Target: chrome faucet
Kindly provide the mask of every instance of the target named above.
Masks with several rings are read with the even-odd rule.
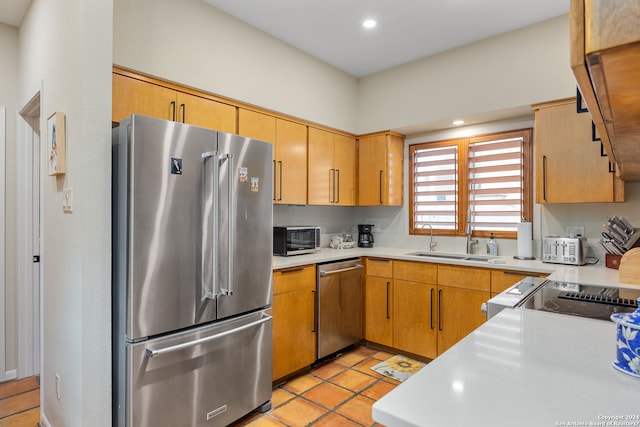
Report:
[[[431,252],[436,245],[437,247],[437,242],[434,242],[433,239],[433,228],[431,224],[427,223],[425,223],[422,227],[423,230],[426,226],[429,226],[430,230],[430,234],[429,251]]]
[[[471,239],[472,235],[471,213],[471,210],[468,211],[466,230],[467,241],[466,246],[466,253],[468,254],[472,254],[473,252],[473,245],[477,244],[480,242],[476,239]]]

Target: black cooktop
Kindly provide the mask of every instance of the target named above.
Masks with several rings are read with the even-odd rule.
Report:
[[[516,306],[525,309],[537,310],[604,320],[610,320],[611,314],[621,312],[633,312],[637,310],[638,306],[637,300],[640,296],[640,289],[619,288],[548,280]]]

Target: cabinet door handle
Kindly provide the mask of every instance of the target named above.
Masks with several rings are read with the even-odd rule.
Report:
[[[387,295],[386,302],[386,318],[389,319],[390,319],[390,281],[386,282],[386,291]]]
[[[543,171],[543,200],[547,201],[547,159],[546,155],[543,155],[543,165],[542,163]]]
[[[330,190],[329,203],[335,203],[335,169],[330,169]]]
[[[282,185],[283,167],[283,163],[282,161],[278,161],[279,165],[279,194],[280,192],[278,200],[281,201],[282,201],[283,192],[282,191]]]
[[[431,296],[430,301],[430,329],[432,330],[434,329],[433,318],[433,311],[434,295],[435,289],[431,287],[430,292]]]
[[[379,199],[381,206],[383,203],[383,170],[380,170],[379,175],[379,191],[380,201]]]
[[[170,104],[172,112],[172,121],[176,121],[176,103],[175,101],[171,101]]]
[[[316,328],[317,322],[317,311],[318,310],[314,309],[313,324],[311,330],[312,333],[317,333],[317,326]],[[313,290],[311,291],[313,304],[314,308],[316,307],[316,292],[317,291]]]
[[[441,314],[443,310],[442,309],[442,290],[438,290],[438,330],[441,331],[442,331],[442,323]]]
[[[336,186],[337,190],[337,194],[336,198],[335,203],[340,203],[340,170],[336,169],[337,178],[337,182]],[[334,195],[336,193],[335,189],[334,191]],[[335,183],[335,180],[334,181]]]
[[[277,183],[276,178],[276,160],[273,160],[273,201],[276,201],[276,191],[277,193],[276,186]]]
[[[186,123],[186,106],[183,102],[180,106],[180,107],[182,114],[182,123]]]

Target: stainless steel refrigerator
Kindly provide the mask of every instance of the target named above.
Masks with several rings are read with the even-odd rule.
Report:
[[[224,426],[256,409],[269,410],[271,395],[271,318],[269,314],[272,298],[272,145],[261,141],[164,120],[133,114],[113,130],[113,425],[131,427],[154,426]]]

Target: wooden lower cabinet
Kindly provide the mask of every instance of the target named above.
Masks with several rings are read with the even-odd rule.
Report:
[[[388,346],[393,346],[393,279],[387,277],[369,276],[366,277],[365,292],[365,340]]]
[[[437,353],[441,354],[486,321],[486,315],[480,311],[481,305],[490,298],[490,292],[443,286],[438,286],[438,330]]]
[[[393,286],[393,311],[395,315],[393,323],[393,347],[398,349],[430,358],[435,358],[437,354],[438,330],[436,326],[436,314],[437,310],[436,303],[437,286],[420,283],[394,279]]]
[[[480,311],[481,305],[490,298],[490,269],[442,265],[420,262],[392,261],[393,277],[367,276],[365,298],[365,338],[369,341],[428,358],[434,358],[446,350],[479,326],[486,320],[486,316]],[[376,264],[372,270],[380,272],[381,265]]]
[[[316,276],[315,264],[309,266],[280,270],[273,272],[274,293],[272,305],[273,326],[272,331],[273,346],[272,359],[272,377],[274,381],[289,375],[312,364],[316,359],[315,304]]]

